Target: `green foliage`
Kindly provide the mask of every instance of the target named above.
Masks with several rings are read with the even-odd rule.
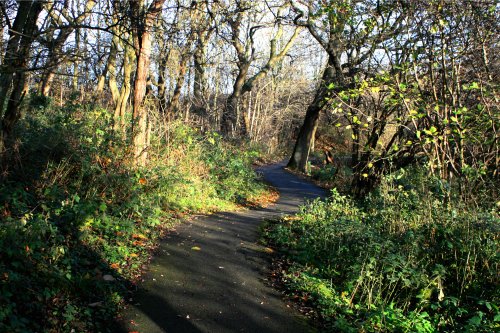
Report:
[[[296,218],[287,218],[265,232],[271,243],[285,250],[292,263],[284,277],[289,288],[302,294],[303,298],[315,306],[329,331],[356,332],[491,332],[500,329],[498,274],[500,261],[498,244],[500,228],[500,219],[496,210],[471,208],[456,199],[446,202],[442,183],[417,170],[387,176],[377,191],[359,204],[333,190],[331,198],[324,201],[315,200],[303,208]]]
[[[120,305],[130,283],[136,280],[162,234],[186,213],[234,208],[236,204],[262,193],[265,188],[254,183],[256,176],[251,167],[250,160],[254,153],[234,152],[215,135],[204,137],[191,128],[173,123],[168,143],[154,137],[157,155],[145,169],[133,168],[128,160],[127,147],[120,134],[111,133],[112,119],[107,110],[71,103],[60,109],[51,108],[40,101],[32,101],[44,107],[32,109],[28,117],[20,122],[16,131],[21,140],[18,153],[19,166],[0,185],[0,329],[10,332],[106,332]]]
[[[211,182],[215,184],[215,188],[218,194],[224,199],[243,203],[248,198],[258,195],[263,190],[262,186],[255,184],[255,173],[249,166],[259,155],[258,151],[251,149],[243,149],[238,151],[234,149],[227,149],[230,147],[223,142],[221,137],[216,133],[211,133],[205,140],[207,153],[203,154],[204,161],[211,171]]]

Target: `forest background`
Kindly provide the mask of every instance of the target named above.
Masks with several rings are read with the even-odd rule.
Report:
[[[500,321],[498,302],[499,163],[498,59],[498,1],[457,0],[409,1],[342,0],[184,1],[161,0],[115,1],[74,0],[58,1],[1,1],[0,78],[0,218],[0,323],[10,331],[37,330],[58,331],[105,330],[106,321],[117,312],[128,284],[136,280],[152,249],[168,226],[186,213],[228,209],[258,201],[267,190],[258,182],[250,164],[259,156],[289,156],[289,168],[305,173],[337,190],[327,202],[311,204],[297,218],[269,226],[264,232],[268,242],[287,252],[291,263],[283,277],[287,286],[315,308],[325,327],[335,330],[472,331],[497,329]]]

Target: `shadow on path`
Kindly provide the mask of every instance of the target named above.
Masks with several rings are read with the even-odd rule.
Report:
[[[281,195],[279,201],[274,205],[267,208],[230,213],[223,213],[200,217],[182,225],[162,242],[158,255],[151,263],[150,270],[144,277],[144,281],[130,303],[128,310],[123,315],[123,321],[117,325],[115,332],[139,332],[143,333],[166,332],[170,333],[225,332],[285,332],[289,333],[314,332],[303,317],[286,305],[281,294],[266,284],[265,272],[268,266],[268,258],[262,245],[258,244],[258,227],[263,220],[295,212],[305,199],[310,199],[326,195],[325,191],[284,171],[281,165],[271,165],[258,170],[266,181],[277,188]]]

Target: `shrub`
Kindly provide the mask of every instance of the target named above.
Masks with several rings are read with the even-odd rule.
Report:
[[[137,279],[162,234],[185,213],[234,208],[236,204],[266,190],[263,186],[255,183],[256,176],[251,167],[249,154],[232,152],[232,147],[225,145],[214,135],[204,137],[189,127],[173,123],[169,143],[157,137],[153,139],[154,158],[145,169],[132,168],[128,160],[127,143],[121,139],[121,134],[112,133],[112,120],[108,110],[70,103],[63,108],[51,108],[50,103],[32,101],[43,106],[34,109],[19,123],[16,133],[22,140],[19,148],[18,165],[0,186],[0,329],[10,332],[74,332],[106,332],[112,319],[116,314],[129,285]]]
[[[317,200],[303,207],[297,218],[284,220],[272,226],[265,234],[276,246],[285,249],[293,263],[283,277],[291,290],[300,290],[304,297],[316,307],[327,328],[331,331],[400,332],[491,332],[500,328],[499,295],[499,250],[498,245],[500,226],[499,214],[493,210],[472,208],[457,200],[443,201],[442,183],[434,179],[426,180],[421,172],[413,170],[387,177],[381,187],[359,204],[333,190],[331,198],[324,201]]]

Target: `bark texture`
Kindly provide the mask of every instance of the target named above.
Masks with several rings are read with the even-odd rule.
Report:
[[[33,36],[37,29],[37,19],[42,9],[42,1],[23,1],[19,3],[18,12],[13,27],[10,32],[9,39],[0,77],[0,151],[0,158],[3,164],[6,157],[6,153],[10,145],[9,141],[15,124],[20,117],[20,104],[24,96],[27,72],[29,61],[30,49],[34,38]]]
[[[160,13],[165,0],[154,0],[145,12],[143,12],[143,1],[134,1],[130,2],[133,15],[133,24],[134,42],[136,50],[137,66],[134,84],[133,118],[132,127],[134,160],[137,165],[144,166],[147,162],[147,150],[149,146],[149,136],[148,113],[143,103],[146,94],[147,78],[149,72],[150,56],[151,58],[152,30],[156,19]]]

